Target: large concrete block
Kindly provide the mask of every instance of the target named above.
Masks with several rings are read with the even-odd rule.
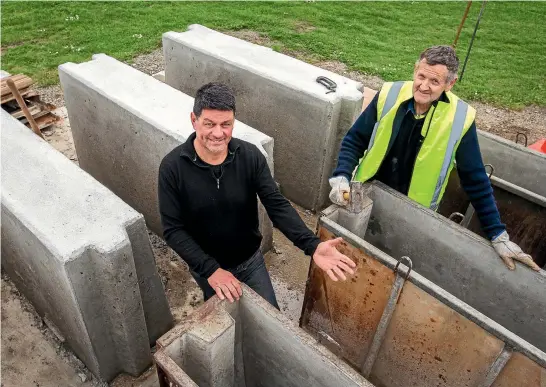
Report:
[[[158,350],[154,355],[160,381],[165,380],[167,385],[192,386],[231,387],[273,386],[294,387],[312,387],[361,386],[370,387],[374,386],[320,344],[248,287],[243,284],[243,297],[233,304],[219,300],[215,295],[185,321],[170,331],[158,340]]]
[[[65,339],[68,344],[94,374],[108,381],[122,371],[137,376],[151,363],[150,344],[172,326],[172,318],[161,281],[157,272],[144,218],[89,175],[5,112],[1,111],[2,134],[2,265],[19,290],[29,299],[46,322]]]
[[[93,55],[93,60],[80,64],[67,63],[60,66],[59,71],[76,149],[80,166],[113,191],[130,205],[143,214],[149,227],[158,235],[162,235],[157,196],[157,181],[160,162],[164,156],[187,139],[194,131],[190,121],[190,113],[193,108],[193,98],[131,67],[105,55]],[[267,158],[270,169],[273,174],[273,139],[237,120],[233,136],[255,144]],[[260,203],[260,226],[263,237],[262,251],[268,251],[272,243],[272,224]]]
[[[327,203],[329,190],[328,179],[335,167],[341,140],[359,114],[362,104],[363,86],[359,83],[274,51],[209,29],[199,25],[192,25],[186,33],[167,32],[163,36],[163,46],[166,64],[165,77],[166,83],[190,95],[194,95],[199,87],[209,82],[216,81],[226,83],[234,89],[237,100],[237,117],[275,139],[275,154],[276,178],[284,194],[291,200],[308,209],[319,209]],[[336,92],[331,92],[316,81],[319,76],[328,77],[337,84]]]

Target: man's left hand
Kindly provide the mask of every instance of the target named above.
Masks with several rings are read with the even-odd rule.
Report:
[[[510,241],[508,233],[505,231],[492,240],[493,247],[497,253],[504,262],[507,267],[511,270],[515,270],[515,265],[514,260],[519,261],[528,266],[532,269],[536,271],[541,271],[540,267],[534,262],[531,256],[523,252],[519,246],[515,243]]]
[[[356,264],[348,257],[338,251],[336,247],[344,240],[340,237],[338,238],[322,242],[318,245],[313,257],[316,265],[328,274],[329,277],[334,281],[339,281],[337,279],[346,280],[346,273],[353,275],[355,270],[351,269],[356,267]]]

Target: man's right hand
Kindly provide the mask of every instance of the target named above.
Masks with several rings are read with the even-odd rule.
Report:
[[[240,283],[232,273],[228,271],[218,268],[208,279],[208,283],[215,291],[218,296],[221,300],[228,299],[231,304],[234,300],[238,300],[242,295],[242,289]]]
[[[350,192],[350,186],[349,182],[347,178],[343,176],[336,176],[329,179],[329,182],[332,189],[329,195],[330,200],[335,204],[342,206],[345,206],[349,204],[349,200],[344,197],[344,196],[348,197]]]

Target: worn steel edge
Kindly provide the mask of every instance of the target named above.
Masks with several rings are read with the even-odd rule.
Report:
[[[494,187],[498,187],[504,190],[514,194],[543,207],[546,207],[546,197],[545,197],[514,184],[500,178],[491,175],[491,182]]]
[[[470,306],[416,272],[412,270],[407,280],[456,311],[486,331],[535,362],[541,367],[546,368],[546,354],[534,346],[505,328],[496,322]],[[334,213],[332,206],[323,212],[323,216],[319,218],[318,227],[322,226],[336,235],[341,237],[348,242],[356,246],[366,253],[372,256],[380,262],[391,269],[394,269],[398,261],[382,251],[331,220],[324,215]],[[402,263],[405,272],[408,267]]]

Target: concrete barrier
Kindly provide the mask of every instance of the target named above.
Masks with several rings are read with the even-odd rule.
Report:
[[[186,140],[194,130],[190,121],[190,113],[193,108],[193,99],[156,79],[105,55],[93,55],[93,60],[81,64],[67,63],[59,67],[60,80],[63,89],[73,136],[80,166],[113,191],[135,209],[143,214],[150,229],[161,237],[162,233],[157,198],[157,181],[160,162],[165,155]],[[273,174],[273,139],[242,123],[237,120],[233,135],[256,145],[267,158],[269,166]],[[263,237],[262,251],[268,251],[272,243],[272,224],[260,203],[260,226]]]
[[[2,265],[19,290],[29,299],[45,322],[66,341],[70,347],[95,375],[109,381],[122,371],[137,376],[151,363],[150,345],[172,326],[172,318],[161,281],[156,270],[153,254],[143,217],[81,169],[2,110],[1,114],[2,192]]]
[[[166,62],[165,77],[166,83],[190,95],[194,95],[198,88],[207,82],[218,81],[228,84],[234,89],[238,104],[237,117],[275,139],[275,154],[276,178],[287,198],[308,209],[319,209],[328,203],[329,186],[327,181],[336,165],[341,140],[359,114],[362,104],[363,86],[357,82],[274,51],[209,29],[199,25],[191,25],[188,31],[182,33],[168,32],[163,35],[163,48]],[[336,92],[331,92],[316,81],[319,76],[328,77],[337,84]]]
[[[219,300],[216,295],[208,301],[179,325],[163,336],[158,342],[158,349],[154,356],[161,386],[177,386],[244,387],[259,386],[312,387],[361,386],[370,387],[374,386],[325,348],[245,285],[243,285],[243,297],[233,304]]]
[[[546,354],[505,327],[463,302],[448,291],[447,281],[440,276],[421,275],[419,270],[429,264],[446,267],[445,274],[460,282],[454,290],[482,307],[486,304],[489,309],[518,308],[518,304],[527,302],[529,290],[513,288],[519,275],[528,280],[533,276],[527,285],[534,288],[536,295],[544,283],[544,274],[532,273],[520,266],[517,273],[505,271],[496,279],[491,279],[480,264],[471,263],[480,259],[491,265],[486,271],[495,271],[495,264],[502,270],[501,262],[491,262],[492,256],[483,248],[479,251],[475,243],[457,229],[452,232],[461,245],[469,245],[469,251],[460,246],[460,253],[447,248],[433,258],[428,250],[438,244],[436,237],[444,237],[445,227],[434,219],[408,211],[415,221],[413,227],[400,223],[412,237],[419,233],[410,229],[430,230],[427,244],[419,237],[407,241],[411,259],[397,255],[390,256],[341,225],[340,221],[360,216],[363,224],[369,216],[365,205],[360,212],[349,212],[334,205],[324,211],[319,221],[318,234],[323,241],[342,236],[345,241],[338,247],[357,264],[357,271],[349,280],[333,282],[313,263],[310,268],[300,324],[319,340],[329,343],[329,347],[376,385],[385,387],[408,386],[433,387],[440,385],[457,387],[470,386],[511,386],[542,387],[546,381]],[[391,240],[396,238],[397,226],[381,217],[386,201],[380,187],[371,185],[367,187],[374,202],[370,224],[375,223],[376,233],[379,225],[383,234],[391,233]],[[532,316],[529,310],[516,321],[521,332],[531,328],[533,334],[540,333],[544,313],[544,299]],[[497,287],[498,297],[488,293],[491,287]],[[402,211],[394,201],[388,201],[395,211]],[[540,337],[534,337],[534,342],[540,341]],[[503,303],[497,301],[505,296]],[[475,273],[473,277],[464,274]]]

